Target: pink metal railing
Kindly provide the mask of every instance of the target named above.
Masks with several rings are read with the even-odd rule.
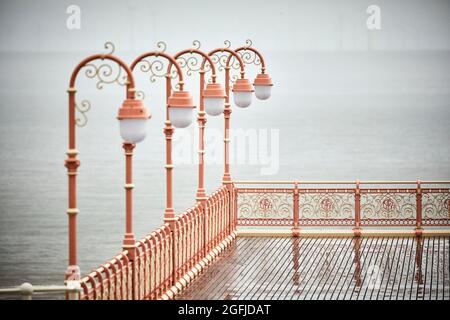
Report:
[[[247,182],[240,181],[224,186],[206,198],[176,217],[173,231],[168,223],[136,242],[135,247],[124,251],[86,276],[81,281],[82,292],[80,299],[151,299],[170,298],[184,287],[234,239],[236,226],[290,226],[294,229],[305,226],[348,226],[358,230],[362,227],[371,226],[415,226],[418,231],[424,226],[450,226],[450,182],[314,182],[310,181],[306,182]],[[289,187],[253,187],[263,183],[274,185],[292,185]],[[252,184],[248,189],[234,185]]]
[[[194,265],[199,261],[204,253],[203,249],[204,245],[204,237],[205,213],[199,202],[195,206],[189,209],[177,217],[176,224],[176,230],[175,243],[177,255],[175,257],[175,278],[179,278],[191,270]]]
[[[173,258],[172,260],[173,251],[172,244],[173,240],[173,236],[168,224],[159,228],[136,243],[136,254],[134,262],[134,270],[133,274],[134,278],[135,294],[133,298],[138,300],[147,299],[153,299],[158,297],[166,291],[172,285],[173,277]]]
[[[82,292],[79,299],[93,300],[108,299],[122,299],[126,300],[131,298],[131,285],[132,281],[131,276],[132,272],[131,271],[132,266],[129,260],[127,251],[124,251],[112,259],[111,260],[81,279],[81,284]]]
[[[211,195],[203,202],[198,202],[191,208],[176,217],[175,230],[171,230],[169,224],[164,225],[137,242],[134,249],[125,250],[115,257],[90,273],[81,280],[82,291],[79,299],[92,300],[97,299],[116,300],[137,299],[159,299],[169,292],[180,279],[192,278],[196,275],[192,270],[199,272],[199,264],[205,265],[218,255],[225,246],[225,240],[229,239],[235,230],[236,223],[230,205],[232,201],[232,188],[223,186]]]
[[[229,207],[231,199],[229,193],[225,187],[223,187],[211,195],[207,201],[206,222],[206,237],[205,242],[206,248],[206,252],[209,252],[221,242],[232,232],[231,227],[231,217]]]
[[[450,181],[375,181],[357,182],[340,181],[336,182],[326,181],[321,182],[313,181],[298,182],[294,181],[278,181],[269,182],[247,181],[238,181],[234,184],[241,185],[248,184],[252,187],[235,187],[237,224],[241,226],[292,226],[296,228],[300,226],[351,226],[357,228],[365,226],[415,226],[418,230],[424,226],[450,226]],[[283,185],[292,184],[290,188],[268,187],[254,187],[259,184]],[[408,187],[414,184],[414,188]]]

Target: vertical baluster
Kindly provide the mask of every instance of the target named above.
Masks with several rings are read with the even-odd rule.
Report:
[[[300,234],[299,221],[299,198],[298,181],[294,181],[293,200],[293,222],[292,235],[297,238]]]
[[[222,238],[222,234],[223,230],[225,216],[230,214],[228,213],[230,212],[225,213],[223,210],[222,203],[222,194],[223,193],[219,192],[218,197],[218,211],[220,212],[219,217],[219,219],[218,242],[220,242]]]
[[[189,211],[188,215],[186,216],[188,220],[188,243],[189,247],[188,258],[188,270],[186,271],[190,271],[192,269],[193,263],[194,242],[193,235],[193,226],[192,211]]]
[[[234,213],[233,207],[232,204],[232,198],[231,196],[233,192],[233,184],[232,187],[229,192],[226,192],[225,195],[225,202],[224,207],[227,208],[227,212],[229,212],[230,213],[227,218],[226,236],[230,235],[232,232],[232,220]]]
[[[151,236],[152,243],[151,256],[152,263],[151,264],[151,286],[150,290],[151,294],[151,299],[156,299],[156,295],[155,294],[157,287],[157,241],[156,237],[154,233],[152,233]]]
[[[208,239],[207,236],[208,223],[208,219],[209,201],[205,201],[204,203],[203,214],[203,255],[205,258],[208,253],[207,248]]]
[[[355,194],[355,227],[353,228],[354,236],[358,238],[361,234],[361,209],[360,196],[361,198],[360,191],[360,184],[359,180],[356,181]]]
[[[234,209],[233,226],[233,230],[235,233],[237,228],[238,222],[238,202],[237,204],[238,198],[238,191],[239,191],[236,187],[234,194]]]
[[[416,236],[421,236],[423,232],[422,223],[422,196],[421,181],[419,180],[417,181],[416,196],[416,225],[415,232]]]

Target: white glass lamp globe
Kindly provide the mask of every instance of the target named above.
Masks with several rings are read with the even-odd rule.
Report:
[[[225,98],[223,97],[205,97],[204,100],[205,110],[208,115],[213,116],[217,116],[223,113],[225,104]]]
[[[147,122],[150,117],[150,114],[148,110],[144,105],[142,100],[132,99],[126,99],[123,103],[118,113],[118,117],[120,129],[120,133],[123,140],[127,143],[131,143],[133,144],[138,143],[144,140],[146,136],[147,128]]]
[[[176,91],[169,97],[168,102],[169,114],[169,118],[174,127],[179,128],[184,128],[188,126],[192,123],[194,113],[193,111],[195,107],[191,96],[189,91]]]
[[[269,75],[269,74],[265,73],[261,73],[256,76],[254,83],[256,97],[261,100],[265,100],[269,98],[271,95],[271,89],[273,85],[272,80]]]
[[[244,91],[238,92],[240,91],[236,91],[234,92],[233,93],[234,102],[238,107],[245,108],[251,105],[252,99],[252,92],[250,91]]]
[[[179,128],[186,128],[192,123],[194,112],[193,113],[194,108],[178,107],[171,106],[169,109],[169,117],[171,122],[174,127]]]
[[[146,136],[147,130],[147,119],[123,119],[119,121],[120,125],[120,133],[122,138],[124,142],[136,144],[144,140]]]
[[[223,113],[225,105],[225,99],[226,95],[224,89],[221,84],[213,82],[215,83],[208,83],[203,93],[204,104],[206,113],[211,116],[217,116]]]
[[[271,92],[272,86],[262,85],[255,85],[255,96],[260,100],[266,100],[271,97]]]
[[[236,80],[233,86],[233,98],[235,103],[238,107],[245,108],[249,106],[251,104],[252,100],[252,94],[254,90],[253,86],[248,79],[241,78]]]

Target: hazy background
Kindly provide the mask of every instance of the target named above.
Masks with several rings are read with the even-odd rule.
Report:
[[[102,44],[112,40],[116,45],[116,53],[129,63],[139,54],[156,48],[156,43],[161,40],[167,43],[167,51],[173,53],[190,46],[195,39],[200,40],[205,51],[221,46],[227,38],[234,47],[243,45],[248,38],[266,57],[268,69],[275,83],[272,99],[263,102],[255,100],[251,107],[244,110],[233,107],[232,127],[248,129],[279,129],[279,173],[269,176],[260,176],[260,166],[232,166],[232,177],[240,179],[305,179],[309,180],[360,179],[390,180],[395,179],[450,179],[450,1],[271,1],[110,1],[0,1],[0,285],[15,285],[27,280],[35,284],[57,283],[63,279],[67,256],[67,175],[63,165],[67,148],[67,87],[72,68],[87,55],[105,51]],[[83,274],[120,251],[124,227],[124,162],[116,114],[123,98],[124,88],[112,85],[100,91],[95,89],[95,82],[80,75],[77,83],[79,100],[87,98],[92,102],[88,125],[77,132],[81,164],[79,178],[79,259]],[[145,76],[138,75],[138,85],[147,94],[146,103],[153,113],[147,139],[135,148],[135,233],[139,238],[162,223],[165,196],[163,120],[164,114],[163,81],[151,84]],[[194,203],[197,179],[197,165],[187,164],[176,166],[174,173],[176,211],[180,212]],[[75,4],[81,8],[81,30],[70,30],[66,28],[67,6]],[[367,7],[373,3],[381,8],[381,30],[367,30]],[[222,164],[207,167],[207,187],[209,193],[220,185]],[[208,120],[208,128],[223,129],[223,117]],[[249,65],[248,74],[252,80],[259,69]],[[188,89],[195,91],[195,76],[188,83]],[[196,136],[196,125],[186,130]]]

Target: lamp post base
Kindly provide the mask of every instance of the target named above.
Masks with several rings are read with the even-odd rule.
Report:
[[[421,237],[423,234],[423,228],[421,227],[416,227],[415,230],[415,234],[417,237]]]
[[[360,237],[362,233],[362,229],[360,227],[356,227],[352,229],[354,234],[354,237]]]
[[[205,189],[198,189],[196,195],[197,202],[198,201],[205,199],[207,197],[205,191]]]
[[[174,221],[175,217],[175,213],[173,208],[167,208],[165,209],[164,218],[164,222],[169,224]]]
[[[231,176],[229,173],[226,173],[224,174],[222,179],[224,184],[228,183],[232,181]]]
[[[80,269],[78,265],[69,265],[66,270],[65,273],[65,281],[79,281],[81,278],[81,274]]]
[[[133,233],[126,233],[123,241],[123,245],[124,247],[127,246],[127,247],[134,246],[136,242],[135,237]]]
[[[292,231],[292,236],[295,237],[299,237],[300,235],[300,228],[296,227],[294,227],[290,230]]]

